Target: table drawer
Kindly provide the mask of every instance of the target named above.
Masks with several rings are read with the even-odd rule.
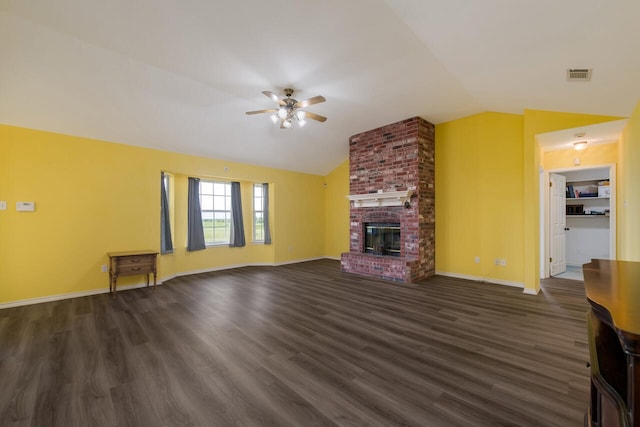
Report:
[[[127,268],[133,266],[133,267],[138,266],[142,266],[142,265],[146,266],[153,265],[156,256],[150,255],[135,255],[131,256],[119,257],[117,260],[117,264],[119,268]]]
[[[119,275],[126,275],[143,274],[152,273],[153,269],[151,264],[143,264],[141,265],[118,266],[116,274]]]

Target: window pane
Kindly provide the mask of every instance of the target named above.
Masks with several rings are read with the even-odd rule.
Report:
[[[226,198],[223,196],[219,196],[217,195],[213,197],[214,203],[214,209],[222,211],[226,209],[225,200]]]
[[[203,209],[202,213],[202,217],[203,223],[207,222],[208,221],[210,225],[213,223],[213,211],[204,211]]]
[[[212,194],[213,192],[213,183],[209,181],[205,181],[201,180],[200,183],[200,193],[203,194]]]
[[[256,241],[260,241],[264,240],[264,225],[263,216],[262,212],[256,212],[254,215],[254,240]]]
[[[224,183],[214,182],[213,184],[213,188],[214,194],[219,195],[224,195],[225,193],[225,188],[226,184]]]
[[[262,196],[262,185],[260,185],[256,184],[255,186],[254,184],[254,196],[257,198],[261,198]]]
[[[201,208],[203,211],[206,210],[212,210],[214,209],[213,202],[213,198],[210,196],[203,195],[205,196],[201,196]]]

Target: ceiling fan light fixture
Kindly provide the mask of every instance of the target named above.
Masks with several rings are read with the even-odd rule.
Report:
[[[280,122],[280,128],[291,128],[293,121],[297,121],[300,128],[306,124],[307,118],[321,122],[325,122],[327,118],[321,115],[301,110],[303,108],[326,101],[324,97],[319,95],[300,101],[291,97],[293,94],[293,89],[287,88],[284,91],[286,97],[282,98],[270,91],[261,92],[266,96],[279,104],[277,108],[252,111],[247,111],[246,114],[249,115],[265,113],[271,113],[270,118],[275,123]]]

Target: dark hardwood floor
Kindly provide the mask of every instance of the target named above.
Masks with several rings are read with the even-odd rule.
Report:
[[[588,308],[581,282],[555,279],[546,280],[539,296],[524,295],[520,289],[435,276],[416,285],[403,285],[341,273],[337,261],[323,260],[278,267],[250,267],[173,279],[154,290],[141,289],[119,292],[117,298],[101,295],[0,310],[0,426],[365,426],[581,426],[588,401],[589,378],[585,315]]]

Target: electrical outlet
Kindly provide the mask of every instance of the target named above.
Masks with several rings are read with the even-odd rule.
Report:
[[[500,265],[501,261],[500,259],[495,259],[495,265],[498,266]]]
[[[102,264],[104,265],[101,265],[101,272],[104,272],[102,273],[108,272],[108,266],[106,264]]]
[[[500,265],[502,266],[506,266],[506,259],[501,259],[500,261]]]
[[[6,210],[7,208],[7,202],[5,201],[0,201],[0,210]]]
[[[477,264],[481,263],[480,262],[480,258],[479,256],[475,256],[474,261]]]

